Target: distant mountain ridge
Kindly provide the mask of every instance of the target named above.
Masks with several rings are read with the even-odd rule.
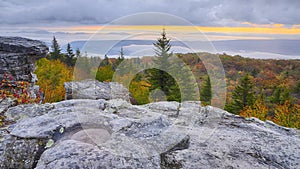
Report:
[[[235,40],[213,41],[211,43],[216,49],[216,53],[228,53],[232,55],[241,55],[245,57],[259,58],[262,59],[268,58],[275,59],[300,59],[300,40],[287,40],[281,39],[283,40]],[[88,42],[92,49],[93,53],[97,53],[98,46],[104,46],[108,44],[114,44],[113,47],[107,46],[108,49],[110,49],[107,53],[107,55],[118,55],[121,48],[123,46],[126,55],[131,56],[137,51],[135,50],[141,50],[145,48],[151,49],[155,40],[127,40],[119,41],[113,40],[91,41],[86,41],[74,41],[70,42],[71,46],[74,50],[79,49],[83,49],[85,44]],[[180,41],[171,41],[172,46],[175,53],[187,53],[185,48],[190,48],[182,42]],[[197,41],[190,41],[189,44],[195,44],[193,49],[201,51],[201,46],[205,46],[209,43],[204,41],[203,42]],[[62,51],[65,52],[67,44],[62,46]],[[213,51],[204,51],[207,52],[215,52]]]

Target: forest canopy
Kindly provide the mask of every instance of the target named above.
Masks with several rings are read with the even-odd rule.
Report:
[[[267,59],[263,60],[259,59],[244,58],[238,55],[232,56],[225,54],[211,54],[203,52],[204,53],[188,53],[184,54],[178,53],[174,54],[186,64],[193,73],[196,79],[201,101],[203,105],[210,105],[212,96],[214,93],[211,88],[210,78],[207,73],[205,66],[198,56],[200,55],[204,56],[217,55],[221,60],[226,74],[227,92],[225,110],[237,114],[247,117],[256,117],[262,120],[271,120],[283,126],[300,128],[300,114],[299,110],[300,100],[300,60],[279,60]],[[38,68],[35,72],[40,80],[39,84],[42,90],[46,95],[45,102],[56,102],[64,99],[64,95],[63,82],[72,80],[72,72],[77,58],[84,60],[84,64],[78,66],[78,71],[83,74],[88,75],[96,75],[95,79],[106,82],[112,81],[113,76],[119,65],[124,61],[131,63],[149,64],[150,57],[133,58],[125,59],[123,49],[120,49],[120,54],[118,58],[110,58],[106,54],[104,59],[100,59],[99,57],[83,56],[79,50],[73,51],[69,45],[67,53],[62,53],[56,39],[53,39],[53,47],[56,49],[48,55],[48,59],[44,59],[37,61]],[[139,104],[144,104],[154,101],[166,100],[173,101],[181,101],[182,96],[178,85],[189,82],[188,78],[177,81],[169,74],[159,69],[149,69],[135,74],[129,67],[121,74],[122,78],[127,79],[131,76],[135,76],[130,82],[129,90]],[[154,45],[156,51],[155,62],[164,62],[163,66],[168,67],[172,67],[170,60],[172,46],[164,30],[161,36]]]

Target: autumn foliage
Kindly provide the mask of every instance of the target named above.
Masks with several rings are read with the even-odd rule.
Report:
[[[243,109],[239,114],[242,116],[247,117],[255,117],[261,120],[265,121],[266,119],[270,119],[269,115],[268,117],[269,110],[268,106],[265,104],[261,98],[260,98],[256,100],[252,106],[248,106]]]
[[[274,122],[280,125],[288,127],[299,128],[300,130],[300,105],[294,105],[292,104],[288,101],[285,102],[285,103],[281,105],[277,105],[275,108],[275,116],[273,119]]]
[[[245,58],[237,55],[231,56],[224,53],[217,56],[221,59],[226,74],[227,92],[225,109],[232,113],[238,114],[245,117],[256,117],[262,120],[271,120],[283,126],[300,128],[299,122],[300,120],[300,60],[264,60]],[[151,64],[152,57],[148,57],[125,59],[123,49],[121,49],[119,58],[108,58],[107,54],[103,60],[98,57],[86,56],[82,56],[77,49],[75,57],[70,47],[67,54],[61,54],[59,46],[54,38],[53,52],[47,57],[52,60],[42,59],[37,62],[38,69],[36,71],[39,80],[38,84],[45,94],[45,102],[56,102],[64,99],[65,93],[63,83],[71,80],[73,70],[77,77],[92,77],[100,81],[109,82],[113,80],[123,83],[127,86],[132,95],[136,100],[138,104],[145,104],[151,101],[151,95],[155,89],[159,89],[166,95],[168,100],[176,100],[180,101],[180,93],[185,91],[170,92],[177,87],[173,81],[167,86],[164,84],[159,86],[158,81],[161,78],[160,73],[146,70],[135,75],[131,65],[118,66],[126,59],[126,63],[139,63],[134,65],[147,65]],[[196,79],[200,94],[200,98],[204,104],[209,104],[214,93],[211,89],[210,82],[206,68],[200,58],[205,57],[208,63],[213,54],[204,53],[198,53],[176,54],[176,56],[184,62],[189,67]],[[185,77],[187,74],[177,69],[176,73]],[[116,71],[122,67],[121,75],[114,76]],[[189,83],[189,78],[182,78],[182,82],[175,83]],[[79,61],[75,68],[71,68],[65,65],[73,66],[75,60]],[[163,78],[159,83],[166,83],[168,78]],[[159,62],[165,63],[163,59],[168,57],[161,57]],[[149,74],[154,76],[150,78]],[[167,50],[162,53],[166,53]]]
[[[57,102],[65,99],[65,93],[64,82],[72,81],[72,69],[68,67],[63,63],[59,60],[49,60],[45,58],[42,59],[41,59],[36,62],[37,68],[35,72],[36,76],[37,74],[38,80],[37,85],[39,85],[45,96],[44,102]]]
[[[0,101],[1,103],[2,99],[10,98],[14,100],[16,105],[17,104],[40,103],[41,101],[41,92],[39,91],[35,91],[35,93],[30,93],[33,92],[30,88],[31,87],[29,82],[23,81],[16,81],[14,77],[10,74],[5,73],[1,81],[0,82]],[[0,128],[4,125],[9,124],[10,122],[6,120],[4,114],[0,114]]]
[[[41,93],[39,92],[38,92],[34,95],[37,95],[33,97],[29,90],[30,88],[30,83],[25,81],[16,81],[14,77],[10,74],[4,74],[3,78],[0,82],[0,99],[7,98],[11,98],[15,99],[18,104],[35,103],[39,103],[41,100],[40,95],[41,97]]]

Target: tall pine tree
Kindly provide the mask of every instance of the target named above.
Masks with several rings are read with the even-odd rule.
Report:
[[[154,63],[158,65],[158,69],[152,69],[147,72],[151,75],[148,77],[149,83],[150,81],[151,86],[150,90],[153,90],[158,89],[164,92],[164,93],[169,101],[180,101],[180,93],[179,88],[176,82],[172,76],[165,71],[170,71],[171,69],[172,64],[171,64],[169,59],[172,55],[173,54],[169,52],[171,48],[170,39],[167,38],[164,28],[160,38],[153,44],[155,48],[156,58],[154,59]]]
[[[271,103],[278,104],[283,104],[287,101],[290,101],[292,104],[292,97],[291,97],[289,88],[286,86],[281,85],[277,86],[273,94],[270,98]]]
[[[203,103],[203,104],[207,105],[211,104],[212,94],[212,89],[210,79],[210,77],[208,76],[204,83],[202,88],[200,92],[200,97],[201,95],[200,99]]]
[[[104,59],[101,61],[100,66],[101,67],[107,66],[110,65],[110,62],[108,57],[105,53]]]
[[[120,53],[120,54],[118,58],[118,60],[123,61],[125,59],[124,56],[125,54],[122,46],[119,53]]]
[[[120,64],[124,61],[125,57],[124,56],[125,54],[122,46],[119,52],[120,55],[119,56],[117,59],[117,61],[112,65],[114,72],[116,70],[119,65]]]
[[[75,56],[71,47],[70,43],[68,43],[67,46],[67,53],[66,58],[67,56],[66,62],[68,66],[74,66],[75,63],[73,59],[74,59],[74,55]]]
[[[238,84],[232,94],[232,102],[227,105],[226,104],[225,110],[235,114],[239,114],[246,106],[252,106],[255,100],[254,84],[253,83],[251,80],[249,75],[247,74],[241,78],[239,86]]]
[[[78,47],[75,52],[75,54],[76,58],[82,57],[81,56],[81,52]]]
[[[61,59],[62,55],[61,54],[61,50],[60,46],[57,41],[55,36],[53,36],[52,45],[51,44],[52,52],[50,52],[50,59],[55,59],[53,60],[60,59]]]

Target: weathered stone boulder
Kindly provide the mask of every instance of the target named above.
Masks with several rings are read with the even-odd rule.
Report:
[[[66,92],[66,100],[73,99],[95,99],[93,100],[102,99],[106,100],[115,99],[122,99],[132,103],[135,104],[136,102],[132,96],[131,95],[127,88],[120,84],[115,82],[100,82],[96,80],[88,79],[88,80],[65,82],[64,85]]]
[[[26,81],[31,83],[35,81],[35,77],[33,73],[35,69],[34,62],[38,59],[46,56],[47,52],[48,52],[48,48],[45,43],[41,42],[42,41],[33,40],[25,38],[17,37],[0,37],[0,79],[2,79],[5,73],[12,74],[16,81]]]
[[[295,169],[300,167],[300,134],[299,130],[281,127],[269,121],[263,122],[254,118],[247,119],[210,106],[201,107],[200,102],[192,101],[180,103],[174,102],[160,102],[139,106],[135,106],[124,100],[120,99],[106,100],[75,99],[56,103],[44,105],[18,106],[9,108],[6,113],[19,120],[16,123],[0,130],[0,168],[36,168],[40,169],[65,168],[198,168],[288,168]],[[17,111],[24,112],[26,116],[15,116]]]

